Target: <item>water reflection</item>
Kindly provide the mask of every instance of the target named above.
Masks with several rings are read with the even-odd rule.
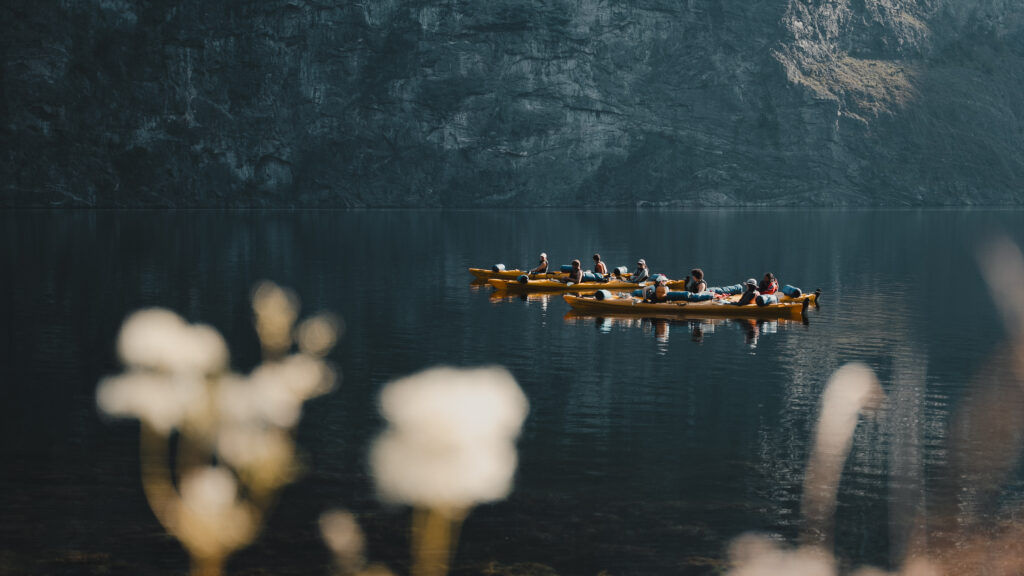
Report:
[[[799,531],[800,492],[818,405],[827,376],[847,361],[862,361],[875,371],[889,399],[876,418],[859,425],[839,489],[835,540],[840,557],[881,566],[898,567],[919,527],[939,528],[938,493],[956,493],[949,438],[971,429],[965,444],[981,442],[983,424],[1021,417],[1010,389],[990,394],[1012,408],[988,418],[981,391],[968,385],[981,362],[1005,340],[997,310],[981,291],[962,301],[947,290],[950,270],[964,271],[963,282],[978,284],[972,241],[1002,227],[1024,242],[1019,211],[720,211],[496,212],[10,212],[0,215],[0,258],[13,277],[0,286],[0,360],[0,405],[11,407],[0,420],[1,506],[9,520],[0,524],[0,557],[27,568],[18,573],[101,573],[117,561],[158,575],[182,573],[181,566],[152,566],[152,560],[181,554],[150,536],[158,527],[144,503],[122,497],[138,490],[123,431],[99,424],[91,406],[96,380],[117,369],[111,346],[123,317],[135,308],[164,304],[190,321],[207,321],[228,337],[235,365],[247,370],[259,362],[260,350],[248,312],[248,289],[260,277],[274,277],[296,288],[316,310],[333,309],[346,319],[348,334],[331,358],[345,369],[345,386],[312,403],[296,440],[311,457],[306,478],[285,496],[292,502],[257,546],[235,556],[239,573],[318,573],[319,542],[296,537],[313,527],[325,501],[349,503],[366,526],[366,546],[381,557],[407,557],[408,524],[370,503],[365,475],[366,446],[381,424],[374,408],[380,385],[435,363],[508,365],[535,408],[524,426],[516,484],[509,503],[479,508],[468,520],[459,553],[460,567],[497,558],[543,562],[563,574],[675,574],[691,558],[721,559],[726,542],[743,530],[755,528],[795,540]],[[767,269],[823,289],[827,299],[808,327],[674,321],[619,324],[617,319],[561,319],[568,307],[557,298],[489,300],[490,286],[469,286],[465,267],[487,261],[532,262],[540,245],[557,261],[598,249],[610,263],[633,262],[641,254],[658,270],[685,270],[699,261],[715,284]],[[1021,512],[1022,476],[1012,466],[1000,490],[947,498],[955,527],[957,505],[962,504],[990,528]],[[368,260],[400,269],[444,270],[401,295],[362,274]],[[778,241],[749,244],[744,230],[758,230]],[[980,408],[962,419],[953,413],[972,396]],[[756,349],[746,343],[756,327]],[[77,553],[80,564],[60,564]]]
[[[504,292],[492,292],[489,297],[490,303],[517,302],[540,303],[545,310],[552,300],[553,297],[561,298],[561,295],[554,295],[550,293],[523,293],[519,294]]]
[[[889,537],[889,558],[880,564],[897,567],[893,573],[868,567],[852,573],[859,575],[905,575],[997,574],[1009,576],[1024,573],[1024,522],[1024,494],[1020,471],[1024,432],[1024,312],[1024,256],[1011,244],[1002,240],[981,254],[981,268],[1012,338],[982,359],[958,403],[945,394],[929,397],[926,381],[927,355],[912,343],[908,324],[897,322],[885,327],[898,340],[892,351],[895,365],[888,384],[893,390],[884,404],[870,398],[881,398],[874,372],[866,366],[837,370],[823,394],[817,418],[815,449],[805,470],[795,470],[790,479],[803,478],[802,526],[803,544],[795,549],[780,546],[777,539],[747,536],[736,541],[731,555],[736,568],[729,575],[792,573],[844,574],[837,566],[878,561],[863,557],[863,551],[883,548],[879,537],[872,538],[862,527],[851,528],[836,497],[842,473],[856,498],[888,482],[889,527],[880,537]],[[878,419],[856,422],[860,407],[881,406]],[[845,556],[833,548],[832,533],[835,529],[838,550],[861,550],[860,558]],[[850,545],[850,534],[858,533],[859,544]]]
[[[671,332],[686,334],[692,343],[703,343],[707,337],[723,330],[734,330],[743,334],[743,342],[751,349],[756,348],[759,341],[765,337],[808,324],[805,320],[778,319],[712,318],[654,318],[627,316],[598,316],[571,310],[564,315],[565,324],[577,326],[594,326],[599,333],[607,334],[617,329],[624,330],[639,329],[644,335],[651,336],[659,343],[667,343]]]

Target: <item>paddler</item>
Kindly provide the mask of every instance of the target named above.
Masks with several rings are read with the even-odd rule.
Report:
[[[543,274],[547,272],[549,263],[547,257],[546,253],[542,252],[540,255],[540,261],[538,266],[530,270],[529,274],[533,275],[538,274]]]
[[[629,281],[635,283],[640,283],[646,280],[651,276],[648,268],[644,259],[640,258],[637,262],[637,269],[630,278]]]
[[[643,289],[643,301],[648,302],[657,303],[662,302],[666,302],[669,290],[667,284],[667,279],[663,278],[659,278],[653,286],[648,286]]]
[[[659,303],[662,302],[666,302],[669,290],[667,284],[667,279],[661,278],[656,282],[654,289],[650,293],[650,301]]]
[[[684,290],[694,293],[701,293],[707,291],[707,286],[702,269],[698,268],[691,269],[691,275],[686,278],[685,281]]]
[[[759,293],[757,289],[758,284],[756,280],[750,277],[745,283],[746,290],[735,304],[741,306],[753,303]]]
[[[600,253],[593,254],[594,266],[593,272],[603,279],[608,273],[607,268],[605,264],[601,259]]]
[[[572,268],[568,275],[569,276],[562,281],[567,284],[571,283],[575,284],[581,282],[583,278],[583,272],[581,267],[581,263],[578,259],[574,259],[571,264]]]
[[[771,272],[765,274],[764,279],[759,284],[757,289],[760,294],[775,294],[779,289],[779,285],[777,280]]]

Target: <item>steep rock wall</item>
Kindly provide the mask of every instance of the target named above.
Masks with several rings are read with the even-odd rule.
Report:
[[[884,205],[1024,203],[1024,113],[1019,95],[1024,87],[1024,6],[1007,0],[645,0],[626,4],[599,0],[433,0],[344,2],[291,0],[233,2],[96,0],[13,1],[0,8],[2,206],[167,206]]]

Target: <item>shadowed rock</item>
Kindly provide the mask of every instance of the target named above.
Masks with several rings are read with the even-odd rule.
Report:
[[[504,0],[472,5],[437,1],[351,3],[274,0],[259,3],[147,2],[39,3],[17,0],[0,7],[0,37],[4,38],[0,72],[1,206],[288,206],[729,205],[904,205],[1021,203],[1023,105],[1019,97],[1024,61],[1023,8],[1017,3],[974,0],[763,1],[680,2],[661,0],[628,3]]]

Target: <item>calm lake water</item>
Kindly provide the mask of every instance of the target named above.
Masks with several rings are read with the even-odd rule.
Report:
[[[248,370],[260,360],[247,297],[255,282],[268,278],[299,293],[305,314],[327,309],[343,317],[347,331],[330,358],[344,376],[337,390],[308,404],[298,435],[306,473],[285,490],[259,542],[232,558],[229,574],[326,574],[329,559],[316,531],[316,517],[330,507],[354,510],[368,536],[370,558],[407,573],[409,511],[376,503],[366,465],[368,445],[383,425],[376,411],[377,391],[389,380],[436,364],[508,366],[532,404],[519,444],[520,464],[510,499],[473,510],[464,527],[455,562],[457,573],[472,574],[487,562],[541,564],[562,575],[715,573],[733,537],[757,530],[794,542],[799,533],[801,486],[822,390],[831,372],[849,361],[863,361],[875,370],[888,397],[880,412],[860,422],[840,486],[835,539],[839,558],[852,565],[894,566],[914,526],[939,521],[936,507],[963,507],[964,501],[944,501],[951,472],[950,425],[978,386],[970,384],[1007,336],[974,257],[981,244],[1000,232],[1024,246],[1024,213],[1017,211],[531,211],[201,212],[3,212],[0,233],[0,407],[0,574],[182,574],[188,558],[150,514],[139,484],[137,423],[100,419],[93,398],[98,379],[119,372],[113,344],[123,317],[140,307],[163,306],[218,328],[228,340],[235,369]],[[472,286],[466,267],[531,266],[542,250],[558,265],[599,251],[610,265],[630,265],[643,256],[654,270],[676,278],[699,265],[712,285],[731,284],[772,271],[784,282],[824,293],[806,322],[663,322],[569,317],[562,298],[493,298],[490,287]],[[985,520],[996,522],[1024,500],[1021,473],[1014,471],[991,502],[971,501]]]

